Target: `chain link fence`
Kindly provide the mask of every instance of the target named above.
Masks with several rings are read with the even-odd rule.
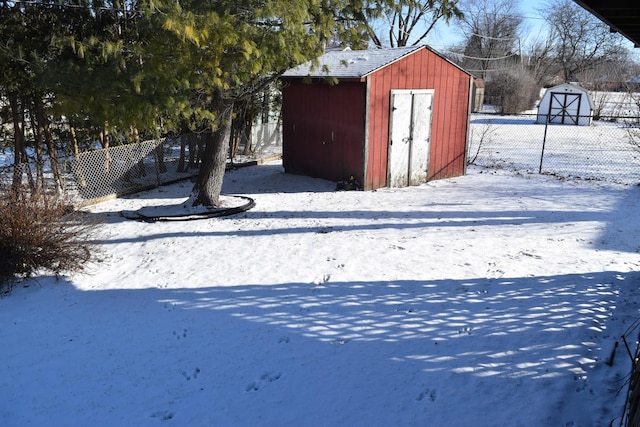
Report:
[[[191,178],[198,174],[200,163],[200,156],[204,149],[205,133],[194,133],[175,138],[164,138],[84,152],[72,157],[59,161],[56,169],[47,159],[39,165],[33,162],[10,165],[0,167],[0,190],[7,190],[18,185],[31,191],[40,189],[62,193],[76,206],[83,206],[95,203],[111,198],[135,193],[173,182]],[[254,125],[249,153],[227,161],[237,163],[245,163],[264,156],[279,156],[282,151],[281,127],[276,124]]]
[[[625,184],[639,183],[640,179],[640,117],[603,117],[587,126],[549,123],[548,118],[536,114],[507,116],[491,114],[473,114],[470,121],[468,155],[468,164],[491,168],[507,169],[515,171],[556,175],[560,177],[607,181]]]
[[[178,171],[178,163],[175,158],[170,155],[174,148],[173,140],[161,139],[81,153],[70,162],[69,171],[73,176],[78,195],[82,201],[93,201],[114,195],[119,196],[129,194],[158,186],[173,179],[187,178],[192,174],[195,168]]]
[[[555,175],[559,177],[606,181],[625,184],[640,183],[640,117],[618,116],[603,117],[587,126],[548,123],[536,114],[524,114],[511,116],[480,113],[471,115],[469,133],[468,164],[489,168]],[[95,203],[106,198],[134,193],[178,180],[187,179],[198,174],[199,154],[204,147],[203,134],[191,134],[176,138],[165,138],[81,153],[74,158],[65,159],[59,162],[57,175],[46,159],[39,168],[34,162],[20,165],[16,171],[15,165],[0,167],[0,188],[7,189],[17,181],[32,188],[56,189],[66,194],[79,206]],[[241,163],[260,157],[282,154],[281,127],[276,124],[254,126],[251,141],[251,154],[238,156],[228,162]]]
[[[50,160],[47,158],[42,160],[40,164],[35,163],[7,164],[0,166],[0,192],[3,194],[11,190],[21,190],[29,192],[41,191],[49,193],[61,193],[67,195],[69,191],[75,191],[75,184],[70,179],[71,177],[65,171],[67,162],[63,161],[57,164],[58,166],[54,174]]]

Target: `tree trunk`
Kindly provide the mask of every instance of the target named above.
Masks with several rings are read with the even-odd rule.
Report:
[[[188,126],[184,120],[181,124],[181,131],[179,136],[180,144],[180,151],[177,169],[177,172],[185,172],[186,170],[185,161],[187,140],[189,132]]]
[[[83,170],[80,163],[80,156],[79,145],[76,132],[75,127],[69,123],[69,127],[70,131],[72,146],[72,150],[74,158],[74,171],[76,179],[78,185],[80,189],[86,188],[87,184],[84,174]]]
[[[40,114],[40,106],[37,100],[37,96],[34,96],[34,104],[35,114],[30,114],[31,125],[34,137],[34,146],[36,158],[36,185],[33,192],[37,194],[44,189],[44,173],[43,144],[43,133],[44,135]]]
[[[179,136],[180,142],[180,150],[178,163],[177,168],[177,172],[184,172],[186,168],[185,166],[186,144],[186,136],[184,135]]]
[[[22,157],[23,161],[21,165],[22,165],[22,171],[26,172],[27,178],[29,185],[29,189],[35,190],[36,187],[32,172],[30,167],[29,162],[28,154],[26,148],[26,142],[22,148]],[[23,124],[23,130],[24,128],[24,122]]]
[[[104,127],[100,131],[99,135],[101,146],[104,151],[104,159],[103,170],[105,174],[109,173],[110,167],[110,162],[109,141],[110,137],[109,136],[108,123],[105,123]]]
[[[79,153],[79,146],[77,137],[75,127],[70,124],[69,125],[70,133],[72,145],[72,152],[75,158],[76,157],[77,157]]]
[[[9,92],[8,95],[13,124],[14,136],[14,170],[12,188],[17,194],[22,184],[22,172],[23,162],[27,160],[22,158],[23,155],[25,142],[25,137],[24,133],[22,109],[20,107],[17,93]]]
[[[169,139],[161,139],[154,151],[153,155],[156,166],[157,172],[162,173],[167,172],[167,166],[165,160],[165,145]]]
[[[64,185],[58,162],[55,146],[49,123],[49,119],[46,114],[42,98],[35,98],[36,108],[36,114],[38,125],[41,131],[47,151],[57,193],[64,190]]]
[[[147,176],[146,166],[144,162],[144,156],[138,159],[136,166],[136,177],[143,177]],[[136,149],[141,150],[140,143],[140,139],[138,129],[134,126],[130,126],[130,132],[133,143]]]
[[[233,101],[225,99],[220,96],[215,102],[214,109],[217,113],[218,121],[218,127],[211,133],[206,133],[206,142],[199,173],[193,188],[188,204],[195,206],[218,207],[226,165],[228,144],[231,128],[233,105]]]
[[[197,143],[196,146],[195,167],[197,167],[201,165],[204,154],[206,142],[205,137],[200,136],[196,139]],[[227,136],[225,141],[223,142],[227,143],[229,139],[229,136]]]
[[[244,146],[242,155],[249,155],[253,153],[252,142],[253,144],[252,137],[252,121],[247,121],[242,125],[244,125],[242,130],[241,139]]]
[[[238,132],[234,123],[231,128],[229,147],[229,158],[231,162],[232,164],[237,154],[238,145],[239,143]]]
[[[192,133],[185,136],[188,140],[188,152],[189,150],[187,169],[191,169],[196,168],[197,159],[196,158],[196,153],[198,144],[197,141],[201,137],[202,133]]]
[[[110,139],[108,127],[108,123],[105,123],[104,127],[100,130],[99,137],[102,149],[108,149],[109,147],[109,141]]]

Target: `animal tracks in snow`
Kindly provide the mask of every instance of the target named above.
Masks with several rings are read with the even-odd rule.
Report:
[[[320,276],[313,280],[313,284],[317,285],[318,286],[323,284],[327,282],[331,279],[331,273],[327,273]],[[343,263],[336,262],[336,258],[334,257],[327,257],[326,260],[328,262],[335,263],[333,267],[337,270],[340,270],[345,268],[345,264]]]
[[[499,279],[503,277],[505,273],[503,270],[497,267],[497,262],[489,262],[488,264],[487,277],[490,278]]]
[[[279,338],[278,343],[280,344],[284,343],[289,344],[290,342],[290,338],[287,336],[283,336]]]
[[[188,330],[186,329],[182,329],[182,331],[173,331],[173,334],[178,340],[182,338],[186,338]]]
[[[198,376],[200,372],[201,372],[199,368],[196,367],[191,373],[189,373],[186,371],[182,371],[181,374],[187,381],[190,381],[192,379],[197,379]]]
[[[247,385],[246,390],[248,392],[254,392],[260,390],[263,386],[267,384],[272,383],[280,379],[282,375],[281,372],[273,371],[275,372],[267,372],[261,375],[260,379],[252,382]]]
[[[320,277],[315,279],[313,282],[316,285],[321,285],[329,281],[331,277],[331,275],[329,274],[325,274]]]
[[[151,418],[156,418],[162,421],[166,421],[171,420],[174,416],[173,412],[167,411],[158,411],[150,415]]]
[[[471,335],[473,328],[471,327],[464,327],[458,330],[458,334],[464,334]]]
[[[338,263],[334,265],[336,269],[341,269],[345,267],[345,264],[341,263]],[[328,262],[335,262],[336,260],[336,258],[332,257],[327,257],[326,260]]]
[[[427,389],[421,392],[420,392],[416,398],[417,401],[421,401],[425,399],[427,399],[432,402],[436,402],[435,401],[437,397],[437,393],[436,390],[433,390]]]

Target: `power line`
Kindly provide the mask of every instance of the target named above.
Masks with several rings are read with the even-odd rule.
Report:
[[[460,54],[461,57],[467,59],[477,60],[482,61],[493,61],[504,60],[518,55],[514,53],[501,57],[477,57],[469,56],[464,54]]]
[[[519,37],[494,37],[486,35],[484,35],[472,32],[468,35],[473,36],[474,36],[486,39],[501,41],[512,41],[519,40]]]

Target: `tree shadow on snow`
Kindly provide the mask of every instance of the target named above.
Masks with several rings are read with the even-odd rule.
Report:
[[[548,210],[508,211],[504,210],[475,212],[465,211],[418,211],[369,211],[365,210],[333,211],[267,211],[251,210],[238,215],[218,218],[215,221],[252,222],[265,219],[282,219],[286,220],[305,219],[320,219],[322,222],[315,222],[313,226],[304,226],[286,225],[278,227],[273,226],[250,229],[233,227],[233,230],[207,231],[201,230],[168,232],[161,229],[148,230],[150,234],[141,233],[127,238],[115,238],[93,241],[99,244],[110,244],[147,241],[162,239],[191,237],[195,238],[210,237],[234,237],[267,236],[282,234],[357,232],[376,231],[388,229],[393,230],[419,230],[455,228],[469,228],[471,232],[481,227],[515,227],[519,227],[535,224],[571,224],[596,221],[607,222],[611,216],[605,212],[591,212]],[[344,219],[356,219],[355,224],[344,225]],[[627,222],[626,230],[634,224]]]
[[[215,419],[224,425],[301,425],[306,423],[328,425],[392,425],[440,425],[457,418],[463,405],[478,425],[492,425],[497,410],[514,420],[523,417],[532,425],[564,425],[564,408],[605,392],[602,384],[589,383],[592,371],[603,368],[614,338],[608,329],[620,320],[621,290],[640,279],[639,273],[600,272],[540,277],[464,280],[293,283],[202,288],[78,291],[68,281],[41,288],[16,289],[11,296],[0,301],[0,320],[7,326],[4,330],[5,364],[0,369],[0,399],[7,405],[2,417],[11,422],[22,405],[39,407],[32,417],[56,405],[82,419],[78,404],[91,403],[86,419],[122,420],[123,412],[131,424],[160,414],[184,425],[210,425],[203,421]],[[34,388],[30,381],[55,375],[49,387]],[[533,403],[541,381],[550,397]],[[118,394],[128,396],[118,408]],[[617,365],[628,365],[619,353]],[[281,408],[265,412],[265,405]],[[562,397],[549,407],[554,397]]]
[[[607,214],[606,223],[606,227],[600,235],[596,243],[597,247],[605,249],[623,251],[627,252],[640,253],[640,233],[637,226],[640,216],[640,185],[629,186],[618,199],[616,206]]]

